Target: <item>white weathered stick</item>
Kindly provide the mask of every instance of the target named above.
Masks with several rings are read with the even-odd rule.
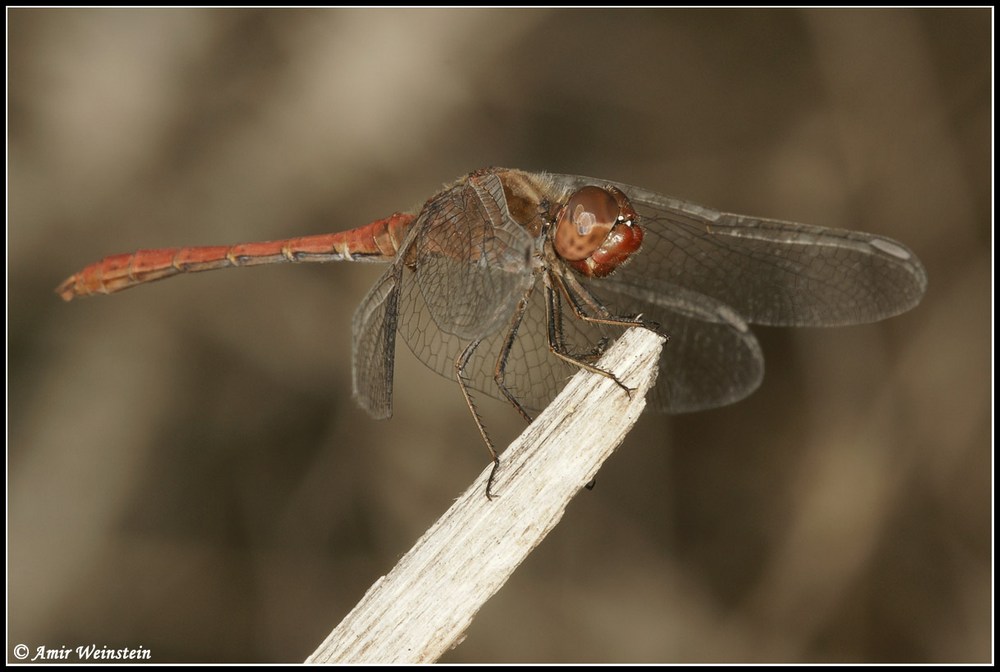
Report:
[[[305,662],[312,663],[431,663],[458,643],[480,607],[505,583],[514,570],[557,524],[570,500],[585,486],[624,438],[645,406],[644,398],[656,376],[662,340],[643,328],[626,332],[600,360],[599,367],[615,373],[634,392],[627,394],[609,378],[581,370],[541,415],[504,452],[494,485],[495,500],[489,501],[485,495],[488,467],[454,505],[433,525],[387,576],[378,580],[358,604]]]

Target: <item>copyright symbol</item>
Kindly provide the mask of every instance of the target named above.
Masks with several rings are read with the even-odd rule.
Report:
[[[28,646],[23,644],[18,644],[14,646],[13,652],[14,656],[19,660],[23,660],[27,658],[30,652]]]

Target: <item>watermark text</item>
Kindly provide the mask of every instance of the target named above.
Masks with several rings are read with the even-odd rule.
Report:
[[[96,661],[101,660],[122,660],[139,661],[152,659],[151,650],[141,646],[114,648],[102,645],[92,644],[70,647],[65,645],[57,647],[45,646],[38,646],[33,649],[26,644],[19,644],[14,647],[14,655],[17,660],[36,662]]]

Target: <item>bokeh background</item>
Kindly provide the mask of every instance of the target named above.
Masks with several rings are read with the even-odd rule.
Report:
[[[350,318],[380,268],[351,264],[265,267],[183,277],[109,297],[63,304],[52,290],[65,276],[108,254],[150,247],[241,242],[341,230],[420,204],[444,183],[481,166],[496,165],[607,177],[734,212],[877,232],[914,248],[929,270],[929,292],[917,310],[880,324],[829,330],[757,329],[769,365],[762,389],[733,407],[680,417],[646,416],[550,536],[480,613],[450,662],[987,661],[992,657],[991,354],[991,11],[13,10],[8,12],[8,661],[14,645],[147,647],[157,661],[301,661],[488,463],[457,386],[429,371],[399,347],[394,419],[373,422],[350,399]],[[483,401],[489,425],[504,446],[522,427],[512,409]]]

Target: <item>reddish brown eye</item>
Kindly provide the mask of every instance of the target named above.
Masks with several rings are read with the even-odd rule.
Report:
[[[640,248],[644,232],[637,222],[637,215],[628,198],[620,189],[610,186],[606,188],[587,186],[574,193],[557,215],[553,243],[556,253],[581,274],[592,277],[604,277],[610,274]]]
[[[574,193],[558,215],[553,243],[559,256],[569,261],[576,261],[585,259],[592,255],[604,241],[617,221],[620,213],[620,207],[614,196],[607,190],[594,186],[586,186]]]

